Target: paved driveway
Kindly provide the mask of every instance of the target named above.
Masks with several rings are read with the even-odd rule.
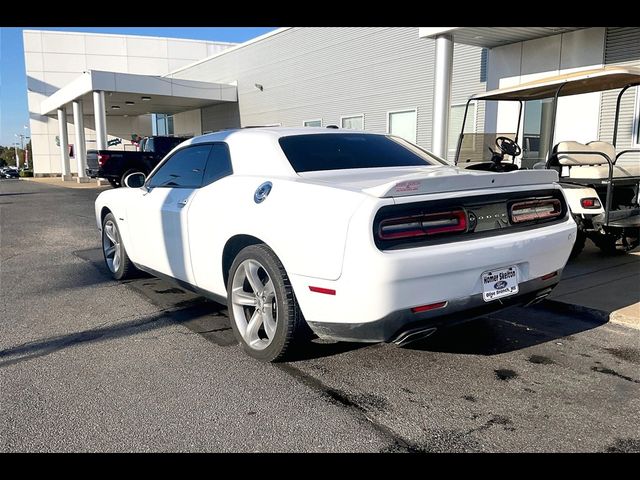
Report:
[[[103,265],[93,215],[93,202],[100,189],[69,189],[22,181],[0,181],[0,451],[605,451],[640,451],[640,330],[552,312],[543,308],[510,310],[446,330],[410,347],[315,342],[304,359],[280,365],[264,365],[245,356],[234,342],[225,309],[149,276],[122,283],[111,281]]]

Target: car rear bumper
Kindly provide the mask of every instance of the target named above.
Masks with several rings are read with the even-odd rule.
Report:
[[[341,276],[336,281],[290,273],[289,277],[305,319],[319,336],[357,341],[390,341],[399,330],[408,328],[412,322],[431,319],[479,308],[481,312],[498,309],[508,303],[528,303],[528,295],[534,296],[558,282],[575,241],[576,223],[568,216],[565,221],[524,231],[465,241],[393,251],[380,251],[375,246],[363,244],[362,239],[347,242]],[[517,273],[518,293],[503,300],[485,303],[483,299],[483,272],[514,266]],[[446,306],[416,315],[410,309],[444,302]],[[555,272],[555,276],[542,280]]]
[[[99,169],[90,168],[86,168],[85,171],[86,175],[91,178],[95,178],[102,177],[101,173]]]
[[[343,341],[364,342],[393,342],[399,344],[403,344],[418,336],[424,336],[438,328],[467,321],[513,306],[534,304],[545,298],[558,283],[561,275],[561,271],[555,276],[547,280],[537,279],[519,284],[519,294],[488,302],[483,301],[482,294],[473,295],[448,301],[442,308],[418,313],[414,313],[410,308],[399,310],[373,322],[351,323],[307,322],[313,331],[321,338]]]

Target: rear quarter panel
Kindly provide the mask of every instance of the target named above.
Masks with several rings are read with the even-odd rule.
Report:
[[[350,217],[366,197],[362,194],[323,186],[306,184],[293,179],[233,175],[220,180],[198,191],[188,211],[189,239],[194,276],[199,287],[220,295],[226,295],[222,269],[222,254],[227,241],[237,235],[249,235],[259,239],[273,249],[282,262],[288,273],[334,280],[340,277]],[[254,192],[264,181],[271,181],[273,185],[270,195],[260,204],[254,201]]]

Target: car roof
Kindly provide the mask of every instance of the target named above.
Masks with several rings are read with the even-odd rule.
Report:
[[[267,135],[273,138],[279,138],[289,136],[316,134],[349,134],[358,133],[370,135],[378,135],[375,133],[358,130],[320,127],[285,127],[266,126],[262,127],[248,127],[223,130],[198,136],[193,138],[190,143],[199,143],[217,141],[225,141],[231,137],[244,137],[248,138],[258,136]]]

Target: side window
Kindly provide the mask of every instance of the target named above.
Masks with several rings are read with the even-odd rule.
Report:
[[[200,145],[196,146],[187,147],[178,151],[171,156],[150,179],[149,183],[149,187],[167,187],[190,188],[199,188],[202,184],[203,176],[207,160],[212,147],[211,145]]]
[[[210,146],[212,147],[208,159],[202,184],[204,186],[208,185],[228,175],[232,174],[232,169],[230,156],[228,148],[225,143],[217,143]]]

